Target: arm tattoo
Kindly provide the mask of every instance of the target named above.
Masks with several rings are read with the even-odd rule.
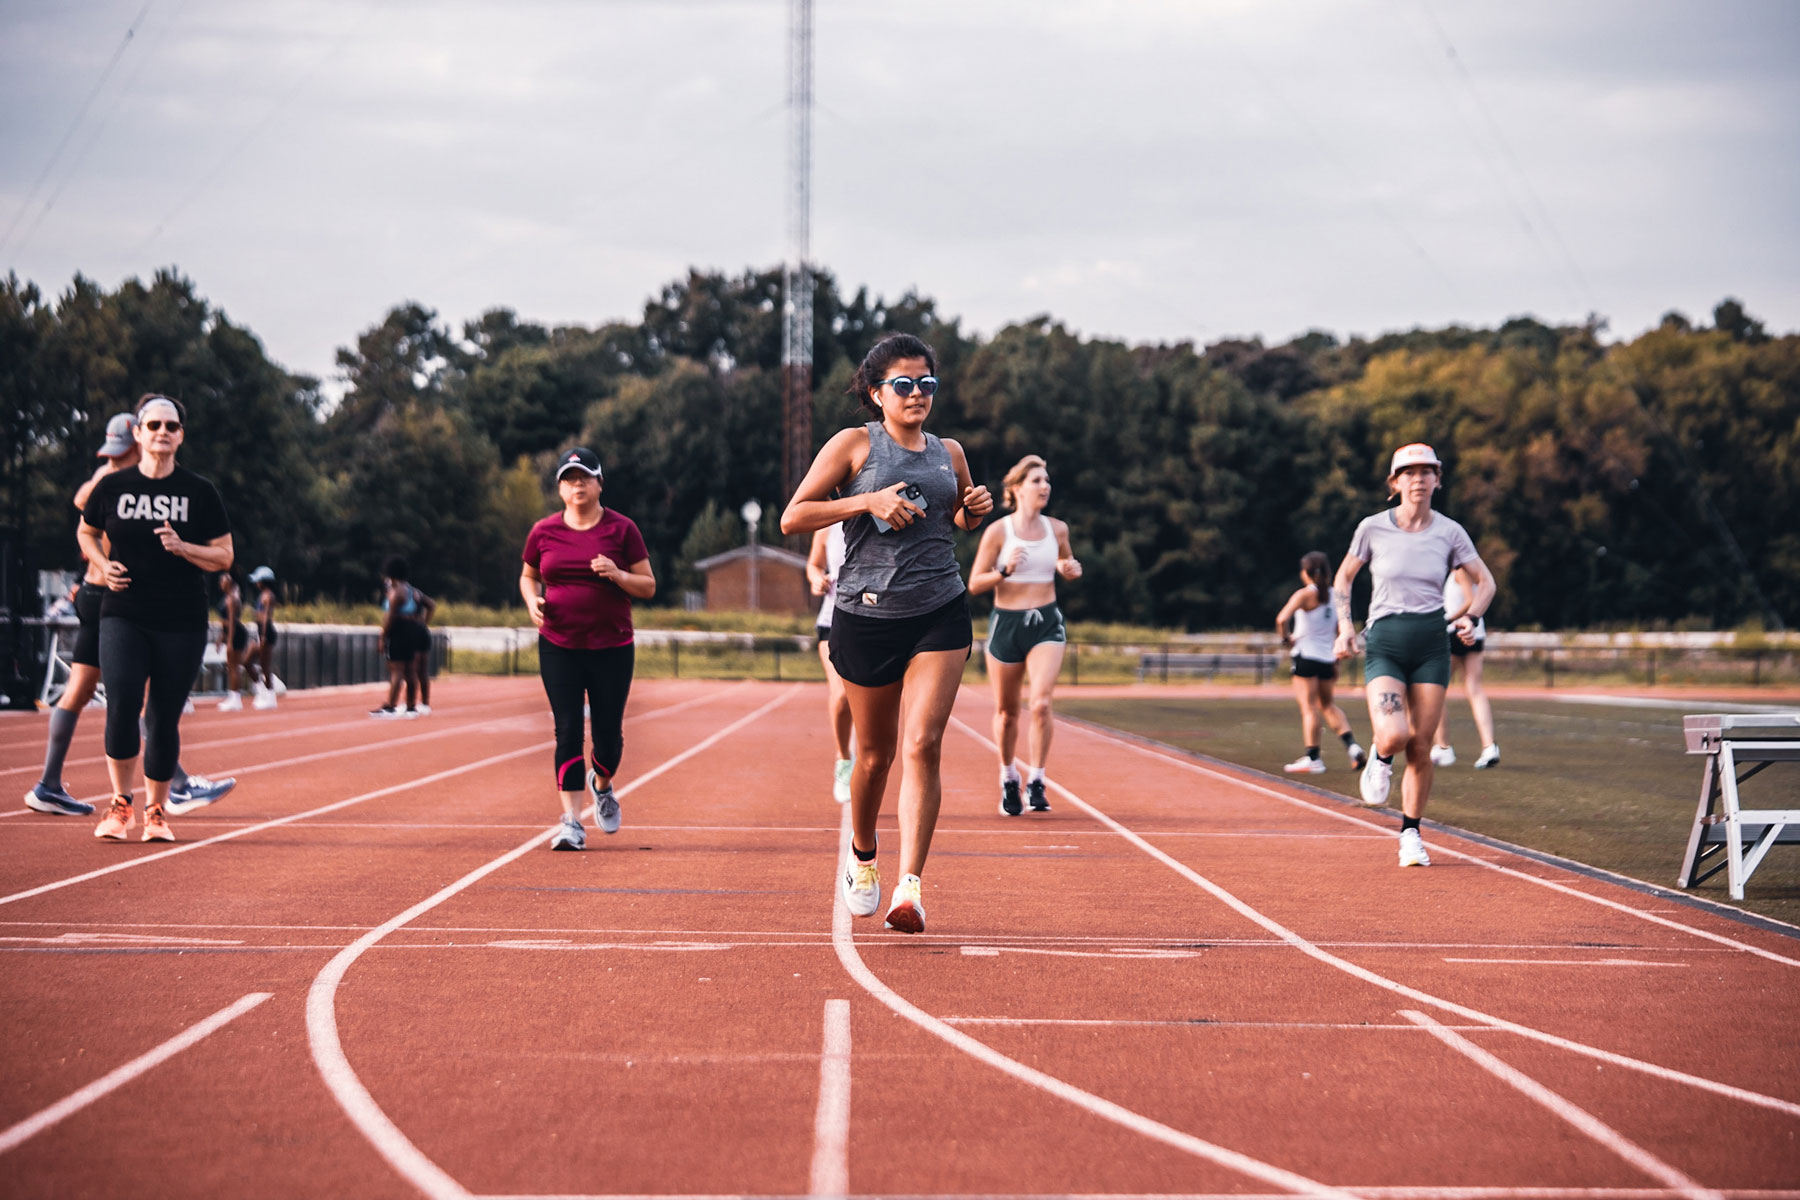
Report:
[[[1349,587],[1339,586],[1332,586],[1331,592],[1332,599],[1336,608],[1337,619],[1340,623],[1352,620],[1351,609],[1351,593]]]
[[[1386,692],[1379,694],[1378,703],[1381,713],[1385,715],[1397,715],[1403,711],[1402,698],[1399,693]]]

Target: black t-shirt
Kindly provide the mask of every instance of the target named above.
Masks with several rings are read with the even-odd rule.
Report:
[[[205,631],[208,623],[206,572],[186,559],[165,550],[156,531],[167,521],[183,541],[203,545],[231,531],[222,498],[210,481],[178,465],[167,478],[149,479],[136,466],[105,476],[94,486],[83,514],[84,523],[103,532],[109,540],[111,558],[125,565],[130,581],[125,591],[107,591],[100,615],[125,618],[147,628],[176,631]]]

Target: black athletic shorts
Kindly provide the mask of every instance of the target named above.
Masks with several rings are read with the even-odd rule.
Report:
[[[234,625],[231,635],[230,644],[232,650],[241,653],[246,649],[249,643],[249,629],[240,622]]]
[[[1449,650],[1452,656],[1461,658],[1471,653],[1480,653],[1484,651],[1485,638],[1477,638],[1473,645],[1465,644],[1455,632],[1450,632],[1448,636]]]
[[[830,630],[830,626],[826,625],[815,625],[815,631],[816,637],[819,643],[824,644],[828,642]]]
[[[1293,677],[1314,678],[1333,681],[1338,677],[1336,662],[1325,662],[1296,655],[1291,658]]]
[[[278,642],[278,629],[272,622],[259,627],[259,637],[262,645],[271,650]]]
[[[397,618],[388,639],[386,661],[403,663],[412,661],[417,654],[429,652],[430,647],[430,637],[427,627],[418,621],[407,618]]]
[[[74,602],[78,619],[80,623],[70,660],[72,664],[99,668],[99,634],[100,608],[108,589],[103,586],[88,583],[84,581],[79,588]]]
[[[834,668],[843,680],[865,687],[882,687],[901,681],[913,655],[924,652],[962,650],[966,660],[973,643],[971,619],[966,591],[934,611],[915,616],[898,618],[875,618],[839,609],[834,614],[829,636],[830,656]]]

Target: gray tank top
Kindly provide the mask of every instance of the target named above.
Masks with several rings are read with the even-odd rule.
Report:
[[[879,421],[866,424],[870,447],[867,461],[843,492],[847,495],[870,494],[903,481],[918,486],[926,499],[925,515],[906,526],[882,533],[868,513],[844,521],[846,556],[837,581],[836,608],[851,613],[878,618],[900,618],[926,614],[950,602],[965,591],[954,552],[953,515],[960,497],[951,457],[939,438],[927,433],[924,451],[909,451],[892,440]]]

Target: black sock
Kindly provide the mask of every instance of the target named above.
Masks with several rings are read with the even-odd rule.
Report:
[[[858,861],[865,862],[870,862],[875,860],[877,855],[877,849],[871,849],[866,852],[852,845],[853,854]]]
[[[1376,758],[1385,765],[1392,765],[1394,756],[1392,754],[1384,756],[1377,753]]]
[[[1417,831],[1420,827],[1420,817],[1403,816],[1401,828],[1403,832],[1409,829]]]
[[[1355,741],[1353,731],[1348,730],[1339,736],[1346,747],[1351,746]]]
[[[1315,745],[1305,747],[1306,753],[1309,759],[1316,761],[1320,758],[1320,748]]]

